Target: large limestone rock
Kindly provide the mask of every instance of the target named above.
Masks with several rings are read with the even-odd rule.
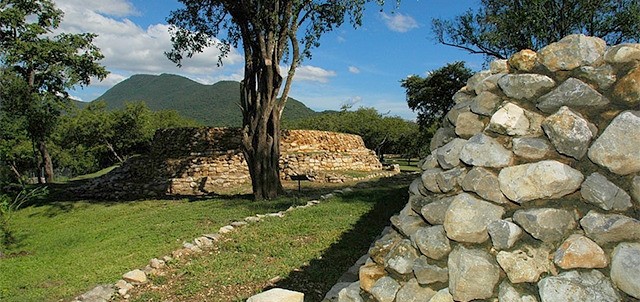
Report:
[[[507,96],[511,98],[518,99],[532,100],[546,93],[555,86],[555,81],[547,76],[538,74],[509,74],[500,78],[498,85]]]
[[[596,270],[589,271],[569,271],[556,276],[547,277],[538,282],[539,292],[542,302],[617,302],[621,300],[619,295],[610,282],[602,273]]]
[[[480,133],[470,138],[463,147],[459,154],[460,160],[469,165],[484,167],[503,167],[509,165],[513,159],[513,153],[505,148],[496,140],[484,134]]]
[[[607,256],[600,246],[585,236],[577,234],[574,234],[565,240],[555,253],[554,258],[554,263],[565,270],[577,268],[604,268],[610,263]]]
[[[418,283],[416,279],[411,279],[403,285],[397,293],[395,302],[401,302],[399,301],[407,302],[428,302],[437,292],[428,287],[423,287]]]
[[[433,259],[440,259],[449,254],[451,248],[449,240],[446,236],[444,227],[440,224],[435,226],[421,228],[412,236],[412,240],[419,249],[422,254]]]
[[[614,96],[624,102],[631,106],[636,105],[640,102],[640,68],[636,67],[629,72],[625,76],[618,80],[614,87]]]
[[[498,263],[506,273],[511,283],[522,283],[527,282],[532,283],[538,281],[541,274],[551,271],[552,265],[549,260],[549,250],[542,248],[534,248],[530,246],[525,246],[524,248],[515,250],[511,252],[507,251],[500,251],[496,257]]]
[[[623,190],[610,181],[604,176],[596,172],[586,178],[581,187],[581,195],[586,201],[599,207],[604,210],[613,210],[622,211],[626,210],[632,206],[630,196]]]
[[[360,267],[359,272],[359,280],[360,286],[364,291],[369,292],[377,280],[387,275],[384,266],[381,265],[374,262],[375,263],[368,263]]]
[[[501,218],[504,213],[504,209],[489,202],[478,199],[467,193],[461,193],[454,198],[446,213],[444,224],[444,228],[448,237],[453,240],[461,242],[474,243],[481,243],[489,239],[487,228],[488,224]]]
[[[441,193],[441,191],[438,185],[437,180],[437,176],[444,171],[438,168],[432,168],[430,169],[426,169],[421,175],[422,185],[423,183],[424,188],[431,192],[436,193]]]
[[[537,65],[537,53],[530,49],[526,49],[518,52],[513,55],[508,59],[508,63],[510,67],[520,71],[527,72],[533,71],[533,70]]]
[[[640,45],[636,44],[621,44],[612,47],[607,50],[604,56],[605,61],[612,64],[622,64],[640,61]]]
[[[470,112],[464,112],[459,114],[456,121],[455,133],[462,138],[469,138],[483,131],[485,125],[480,116],[474,113]]]
[[[507,102],[498,109],[492,116],[487,129],[499,134],[502,134],[512,136],[522,136],[529,135],[536,136],[542,132],[541,125],[543,118],[539,115],[526,110],[515,104]]]
[[[507,198],[503,195],[499,185],[498,177],[487,169],[480,167],[475,167],[467,173],[461,184],[464,191],[474,192],[484,199],[500,204],[504,204],[508,203]]]
[[[247,299],[247,302],[271,302],[275,301],[284,302],[304,302],[304,294],[299,292],[279,288],[275,288],[269,290],[253,296]]]
[[[449,274],[449,290],[455,301],[470,301],[476,299],[485,299],[493,296],[493,291],[499,280],[500,274],[500,269],[494,258],[489,254],[483,250],[477,249],[468,249],[459,244],[452,252],[448,260]]]
[[[600,107],[609,104],[609,100],[590,86],[580,80],[573,78],[569,78],[555,89],[549,93],[539,98],[538,101],[537,108],[544,112],[549,113],[553,112],[563,106],[580,107]]]
[[[417,282],[423,285],[427,285],[440,282],[448,282],[448,268],[442,268],[434,264],[430,264],[428,259],[424,256],[422,256],[414,262],[414,274],[417,280]]]
[[[522,229],[517,225],[512,222],[505,220],[497,220],[490,223],[487,228],[489,233],[492,240],[493,246],[497,250],[508,249],[514,246],[515,243],[522,237],[523,233]]]
[[[637,172],[640,172],[640,142],[640,111],[625,111],[616,117],[596,140],[589,149],[588,154],[589,158],[594,162],[608,169],[612,172],[621,175],[625,175]]]
[[[380,302],[391,302],[395,301],[396,294],[400,290],[401,286],[396,280],[388,276],[385,276],[377,281],[371,290],[371,294]]]
[[[534,295],[529,295],[523,294],[517,291],[508,281],[504,281],[499,285],[498,301],[503,302],[538,302]]]
[[[593,240],[597,243],[601,245],[613,242],[632,241],[636,241],[640,240],[640,221],[623,215],[615,214],[603,214],[595,211],[591,211],[580,220],[580,226],[584,229],[586,236]]]
[[[583,66],[577,69],[576,76],[581,79],[589,83],[602,91],[608,89],[616,82],[617,78],[616,72],[614,68],[610,65],[605,65],[600,66],[596,67],[590,66]]]
[[[404,239],[391,249],[385,258],[385,266],[386,270],[398,276],[406,276],[413,273],[413,268],[414,262],[418,257],[418,253],[410,240]]]
[[[551,151],[551,147],[546,139],[542,138],[518,137],[519,138],[514,138],[512,142],[513,146],[513,150],[514,154],[523,158],[534,160],[542,159]]]
[[[359,282],[355,282],[353,283],[352,283],[348,286],[340,291],[338,295],[338,302],[364,302],[364,300],[360,294],[360,284]]]
[[[539,62],[553,72],[564,70],[572,70],[581,66],[586,66],[593,65],[599,61],[604,54],[606,47],[606,42],[600,38],[594,37],[588,37],[584,35],[570,35],[541,49],[538,53],[538,58]]]
[[[581,172],[574,169],[565,164],[551,160],[540,161],[540,162],[509,167],[502,169],[498,177],[500,184],[500,188],[506,197],[515,202],[520,203],[537,199],[546,198],[558,198],[575,192],[580,186],[584,178]]]
[[[495,112],[497,107],[503,100],[497,95],[488,91],[484,91],[475,97],[470,105],[470,111],[479,115],[488,116],[490,117]]]
[[[620,289],[629,295],[640,300],[640,243],[636,242],[634,243],[622,243],[615,247],[612,255],[611,272],[611,278],[614,284]]]
[[[460,152],[466,143],[467,141],[463,139],[457,138],[443,146],[437,149],[437,156],[438,162],[443,169],[450,169],[456,167],[460,165],[460,160],[459,158]]]
[[[564,105],[554,114],[546,118],[542,124],[543,129],[558,152],[575,158],[580,159],[585,155],[589,147],[593,134],[588,121]]]
[[[421,211],[421,215],[424,217],[427,222],[433,225],[440,225],[444,224],[446,214],[448,209],[451,204],[453,197],[444,197],[422,207]]]
[[[558,242],[564,239],[577,225],[575,218],[575,213],[566,210],[551,208],[533,208],[535,209],[519,210],[513,214],[514,221],[535,238],[545,242],[551,243]]]

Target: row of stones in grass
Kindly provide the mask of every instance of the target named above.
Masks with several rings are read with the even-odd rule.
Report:
[[[348,194],[354,191],[352,188],[337,189],[330,193],[321,195],[319,199],[315,199],[308,201],[305,205],[293,206],[284,211],[277,212],[245,217],[244,219],[236,221],[222,227],[215,233],[205,234],[196,238],[190,242],[184,242],[181,248],[175,250],[169,255],[151,259],[148,264],[144,268],[132,270],[123,274],[122,279],[118,280],[115,284],[101,285],[96,286],[91,290],[75,298],[73,302],[104,302],[111,301],[115,297],[126,299],[130,299],[130,291],[137,286],[145,284],[149,282],[149,276],[162,276],[166,275],[165,269],[167,265],[180,259],[203,253],[214,248],[215,244],[223,239],[224,235],[231,233],[249,224],[257,223],[266,218],[283,218],[287,213],[297,209],[305,209],[319,204],[323,201],[332,198],[337,194]],[[283,292],[285,296],[291,295],[298,299],[301,294],[289,291],[277,291],[278,293]],[[255,301],[261,301],[259,296]]]
[[[608,47],[602,39],[573,34],[536,52],[523,50],[509,59],[492,62],[491,69],[474,75],[454,97],[455,105],[447,114],[431,142],[431,154],[421,162],[422,175],[409,186],[410,197],[406,207],[390,220],[394,228],[371,246],[368,262],[359,269],[359,281],[346,286],[338,295],[338,301],[465,301],[496,298],[500,301],[633,301],[640,298],[640,224],[638,217],[640,195],[640,112],[636,111],[640,101],[640,44],[626,44]]]

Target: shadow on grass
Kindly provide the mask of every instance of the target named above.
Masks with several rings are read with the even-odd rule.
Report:
[[[376,183],[371,183],[373,188],[356,193],[346,195],[345,202],[349,202],[348,199],[367,199],[375,203],[373,209],[359,219],[352,229],[342,234],[338,242],[334,243],[323,253],[321,258],[312,260],[309,264],[290,273],[287,277],[268,288],[278,287],[305,293],[305,302],[321,301],[325,295],[338,280],[362,255],[366,254],[371,244],[386,226],[390,225],[389,218],[400,211],[406,203],[408,198],[407,185],[396,184],[389,188],[375,189]],[[381,179],[376,185],[383,186],[390,186],[389,179]]]

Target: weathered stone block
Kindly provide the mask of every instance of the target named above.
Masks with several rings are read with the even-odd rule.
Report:
[[[502,101],[500,97],[490,92],[484,91],[474,98],[470,106],[471,112],[481,115],[486,116],[491,116],[496,110],[498,106]]]
[[[563,269],[584,268],[603,268],[605,267],[610,263],[602,248],[590,239],[584,236],[575,233],[565,240],[555,253],[554,258],[554,263]]]
[[[505,148],[496,140],[482,133],[479,133],[470,138],[463,146],[459,154],[460,160],[469,165],[484,167],[503,167],[509,165],[513,159],[513,153]]]
[[[500,78],[498,85],[507,96],[511,98],[517,99],[532,100],[546,93],[555,86],[555,81],[547,76],[538,74],[509,74]]]
[[[514,221],[535,238],[544,242],[553,243],[559,242],[565,238],[577,225],[575,215],[575,213],[570,211],[552,208],[533,208],[535,209],[519,210],[513,214]]]
[[[449,291],[452,295],[454,300],[459,301],[470,301],[476,299],[486,299],[494,296],[494,289],[498,282],[500,277],[500,269],[494,258],[489,254],[483,250],[477,249],[468,249],[459,244],[451,253],[448,260],[449,274]]]
[[[571,271],[562,273],[557,276],[550,276],[545,278],[538,282],[539,294],[543,302],[617,302],[621,300],[619,295],[609,280],[600,272],[595,269],[590,271]]]
[[[545,157],[551,149],[551,147],[546,139],[542,138],[518,137],[520,138],[514,138],[512,142],[513,147],[512,148],[514,153],[519,156],[528,159],[541,159]]]
[[[559,41],[551,44],[538,51],[538,58],[539,62],[553,72],[561,70],[572,70],[579,67],[593,65],[603,58],[606,47],[606,42],[599,38],[578,34],[576,35],[570,35],[565,37]]]
[[[440,225],[444,224],[446,213],[454,197],[444,197],[431,203],[424,206],[421,210],[421,214],[425,219],[428,222],[433,225]]]
[[[438,162],[443,169],[451,169],[460,165],[460,160],[459,158],[460,152],[467,141],[467,140],[456,138],[450,142],[443,146],[437,149],[436,154]]]
[[[494,204],[478,199],[467,193],[461,193],[454,198],[445,215],[444,228],[448,237],[453,240],[461,242],[477,243],[481,243],[489,239],[489,235],[487,229],[488,224],[501,218],[504,213],[504,209]]]
[[[487,227],[488,232],[492,240],[494,248],[498,250],[509,249],[522,237],[523,233],[522,229],[517,225],[509,221],[505,220],[497,220],[490,223]]]
[[[613,282],[618,288],[636,299],[640,299],[640,243],[636,242],[633,243],[628,242],[617,245],[612,254],[611,273],[611,278]]]
[[[613,242],[632,241],[640,240],[640,221],[623,215],[613,214],[602,214],[594,211],[590,211],[580,220],[580,224],[589,238],[601,245]]]
[[[511,283],[522,283],[527,282],[532,283],[538,281],[541,274],[551,271],[553,265],[549,259],[549,251],[544,248],[534,248],[530,246],[525,246],[524,248],[515,250],[511,252],[505,251],[500,251],[496,257],[498,263],[506,273]]]
[[[370,293],[375,297],[377,301],[382,302],[391,302],[395,301],[396,295],[399,290],[400,290],[401,286],[397,281],[390,277],[386,276],[378,280],[372,288]]]
[[[247,299],[247,302],[271,302],[275,301],[284,302],[304,302],[304,294],[299,292],[278,288],[274,288],[253,296]]]
[[[640,111],[625,111],[617,116],[604,131],[595,141],[589,149],[588,154],[589,158],[595,163],[608,169],[612,172],[621,175],[625,175],[637,172],[640,172],[640,142]]]
[[[527,111],[512,103],[506,103],[496,111],[492,116],[487,129],[496,133],[512,136],[523,136],[528,135],[535,136],[542,133],[541,123],[543,119],[540,115]]]
[[[581,186],[581,195],[586,201],[599,207],[605,210],[613,210],[624,211],[632,206],[630,196],[623,190],[610,181],[604,176],[596,172],[587,177]]]
[[[588,121],[564,105],[554,114],[546,118],[542,123],[542,127],[552,143],[558,152],[575,158],[580,159],[585,155],[589,147],[593,134]]]
[[[609,104],[609,100],[590,86],[580,80],[573,78],[569,78],[555,89],[537,100],[537,108],[546,113],[550,113],[564,106],[577,107],[601,107]]]
[[[509,58],[508,62],[510,67],[516,70],[527,72],[533,71],[537,64],[537,53],[534,51],[529,49],[525,49],[516,53]]]
[[[419,249],[422,254],[433,259],[440,259],[448,255],[451,250],[449,240],[445,233],[444,227],[441,225],[421,228],[415,232],[411,238],[414,243]]]
[[[385,268],[390,272],[395,274],[399,277],[403,277],[408,275],[413,272],[413,266],[414,262],[418,257],[418,252],[413,246],[411,241],[407,239],[404,239],[394,246],[385,257]]]
[[[478,133],[482,132],[485,126],[484,122],[482,121],[480,117],[474,113],[470,112],[463,112],[458,115],[456,122],[455,133],[460,137],[464,139],[471,137]]]
[[[424,256],[422,256],[414,262],[414,274],[418,282],[423,285],[427,285],[439,282],[448,282],[448,268],[442,268],[436,265],[429,264],[427,258]]]
[[[540,161],[540,162],[509,167],[502,169],[498,177],[500,184],[500,189],[506,197],[515,202],[520,203],[542,198],[558,198],[575,192],[580,186],[584,178],[581,172],[559,162],[551,160]]]
[[[423,287],[418,283],[416,279],[411,279],[403,285],[397,293],[395,302],[401,302],[399,301],[407,302],[428,302],[436,293],[434,290],[428,287]]]

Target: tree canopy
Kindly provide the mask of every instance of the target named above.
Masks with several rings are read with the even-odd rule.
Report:
[[[600,37],[610,44],[616,44],[629,41],[640,41],[640,3],[636,0],[481,0],[480,7],[477,11],[470,10],[452,20],[436,19],[432,20],[433,32],[438,43],[463,49],[473,53],[504,59],[523,49],[537,50],[570,34],[580,33]]]
[[[53,180],[53,167],[47,146],[47,142],[61,114],[70,102],[67,90],[77,85],[83,86],[90,84],[91,77],[106,78],[107,72],[104,67],[97,63],[103,57],[99,50],[92,42],[96,35],[91,34],[71,34],[63,33],[52,36],[53,31],[58,27],[63,16],[63,12],[55,7],[51,0],[0,0],[0,61],[1,67],[0,108],[11,116],[24,118],[28,135],[40,154],[40,165],[48,182]]]
[[[309,0],[259,0],[255,1],[217,0],[202,1],[196,0],[179,0],[185,7],[172,12],[168,20],[172,27],[173,50],[167,53],[168,58],[179,64],[185,57],[189,57],[211,45],[217,46],[221,53],[221,58],[241,43],[244,52],[245,64],[241,92],[240,108],[243,115],[242,138],[244,155],[247,161],[252,181],[254,198],[258,200],[276,198],[282,191],[279,175],[279,148],[281,115],[288,96],[295,71],[302,58],[310,56],[312,48],[319,46],[320,37],[325,33],[343,24],[348,17],[353,25],[360,25],[364,6],[369,0],[333,0],[329,1]],[[281,75],[280,64],[287,60],[290,66],[286,76]]]
[[[433,124],[438,122],[451,108],[454,104],[453,99],[453,95],[461,88],[465,86],[467,81],[472,75],[471,70],[465,66],[465,63],[458,61],[444,66],[431,72],[424,78],[416,75],[412,75],[401,81],[401,86],[405,89],[408,106],[415,112],[417,112],[417,122],[422,132],[433,128]]]

